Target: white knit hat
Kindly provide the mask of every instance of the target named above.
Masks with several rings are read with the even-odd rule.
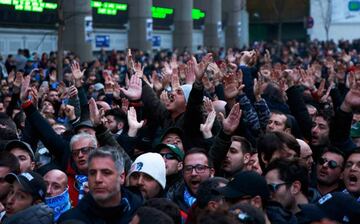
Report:
[[[160,154],[158,153],[145,153],[136,158],[131,167],[128,176],[129,178],[131,174],[135,172],[140,172],[148,174],[150,176],[158,182],[163,189],[165,189],[166,183],[166,169],[164,160]]]

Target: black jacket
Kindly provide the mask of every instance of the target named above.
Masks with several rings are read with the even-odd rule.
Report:
[[[59,217],[58,223],[68,220],[79,220],[84,222],[88,224],[125,224],[129,223],[134,215],[137,208],[142,205],[142,201],[140,197],[123,188],[121,191],[122,198],[118,206],[114,207],[105,208],[98,205],[90,194],[88,194],[79,202],[78,206],[71,209]]]

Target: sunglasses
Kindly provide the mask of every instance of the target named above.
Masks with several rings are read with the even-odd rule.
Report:
[[[160,155],[164,158],[168,160],[178,160],[177,156],[173,153],[161,153]]]
[[[330,169],[334,169],[338,167],[341,167],[336,161],[332,160],[328,160],[325,158],[320,158],[318,161],[318,162],[321,166],[322,165],[328,164],[327,165]]]
[[[80,153],[80,152],[84,155],[90,154],[88,153],[96,148],[93,147],[85,147],[75,150],[74,151],[73,149],[71,153],[73,157],[78,157]]]
[[[281,186],[289,184],[285,182],[286,183],[282,183],[276,184],[274,183],[268,184],[268,189],[269,187],[270,192],[276,192]]]

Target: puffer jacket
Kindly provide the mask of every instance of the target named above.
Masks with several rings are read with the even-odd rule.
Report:
[[[27,224],[31,223],[42,224],[52,224],[54,223],[53,210],[45,204],[44,203],[40,203],[40,204],[35,205],[28,208],[19,212],[8,218],[5,217],[5,218],[2,223],[5,224]]]

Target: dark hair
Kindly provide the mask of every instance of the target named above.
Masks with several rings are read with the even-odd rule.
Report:
[[[136,214],[139,218],[140,219],[139,224],[172,224],[174,223],[172,219],[165,213],[164,212],[157,209],[150,207],[144,206],[142,207],[141,207],[136,211],[135,216]]]
[[[236,222],[234,216],[228,211],[225,209],[221,208],[215,211],[211,211],[207,209],[201,212],[198,216],[197,222],[195,223],[202,224],[235,224],[239,222]]]
[[[110,116],[108,115],[114,116],[114,118],[119,124],[119,122],[123,122],[124,123],[124,127],[128,126],[127,125],[127,117],[126,113],[122,110],[118,108],[114,108],[109,110],[108,109],[105,113],[105,116]]]
[[[174,202],[169,200],[170,199],[162,198],[154,198],[147,200],[144,204],[144,206],[151,207],[159,210],[164,212],[165,213],[170,217],[171,217],[175,224],[179,224],[181,223],[181,219],[180,208]]]
[[[6,128],[14,130],[16,133],[16,125],[14,121],[5,113],[4,112],[0,112],[0,124],[4,126],[6,126]],[[2,135],[1,137],[3,137]]]
[[[338,148],[334,146],[327,146],[321,154],[320,157],[324,155],[324,154],[328,152],[333,153],[339,155],[343,158],[343,163],[341,165],[342,170],[344,167],[344,165],[346,161],[347,157],[343,151],[342,151]]]
[[[23,122],[25,122],[26,117],[24,112],[20,111],[21,112],[16,113],[13,120],[14,120],[15,123],[18,129],[22,129],[21,124]]]
[[[304,163],[304,162],[299,159],[294,159],[292,160],[280,158],[275,160],[270,163],[264,171],[264,175],[272,170],[278,169],[279,173],[279,178],[285,182],[290,184],[296,181],[300,181],[301,185],[301,190],[304,195],[308,195],[309,182],[308,171],[307,167]]]
[[[266,224],[264,212],[262,211],[258,208],[256,208],[250,204],[244,203],[237,203],[230,208],[230,211],[233,211],[233,213],[238,221],[240,221],[240,223],[253,224]],[[236,211],[240,210],[242,214],[244,214],[248,217],[245,217],[243,218],[248,220],[241,220],[239,217],[239,213]]]
[[[288,114],[286,114],[283,112],[279,110],[271,110],[271,114],[273,114],[282,115],[286,117],[285,124],[285,128],[290,128],[290,129],[292,128],[292,124],[290,119],[289,118]]]
[[[354,149],[349,153],[348,154],[348,155],[346,159],[346,160],[353,154],[360,154],[360,147],[358,147]]]
[[[215,191],[222,183],[226,185],[229,181],[226,179],[222,177],[214,177],[209,179],[208,179],[201,183],[199,186],[196,196],[197,200],[196,202],[199,208],[202,209],[206,208],[206,207],[210,201],[217,201],[224,197],[216,191]]]
[[[19,174],[20,172],[20,165],[19,161],[16,156],[6,151],[2,151],[4,152],[0,152],[0,167],[7,167],[9,168],[11,173]]]
[[[203,154],[207,157],[208,161],[208,165],[209,167],[213,167],[213,163],[211,159],[209,157],[206,150],[202,148],[201,148],[196,147],[192,148],[185,153],[183,161],[185,162],[186,157],[192,154]]]
[[[242,153],[251,153],[253,150],[251,144],[246,138],[239,136],[235,136],[237,135],[231,137],[231,139],[232,143],[234,141],[240,142],[241,143],[241,147]]]
[[[266,161],[270,161],[275,151],[280,150],[285,150],[285,146],[286,146],[290,149],[296,152],[297,156],[301,155],[300,154],[300,146],[299,144],[293,136],[284,132],[274,131],[275,132],[271,132],[267,133],[259,138],[257,142],[257,147],[260,165],[263,170],[265,169],[265,164],[263,160],[263,159]]]

